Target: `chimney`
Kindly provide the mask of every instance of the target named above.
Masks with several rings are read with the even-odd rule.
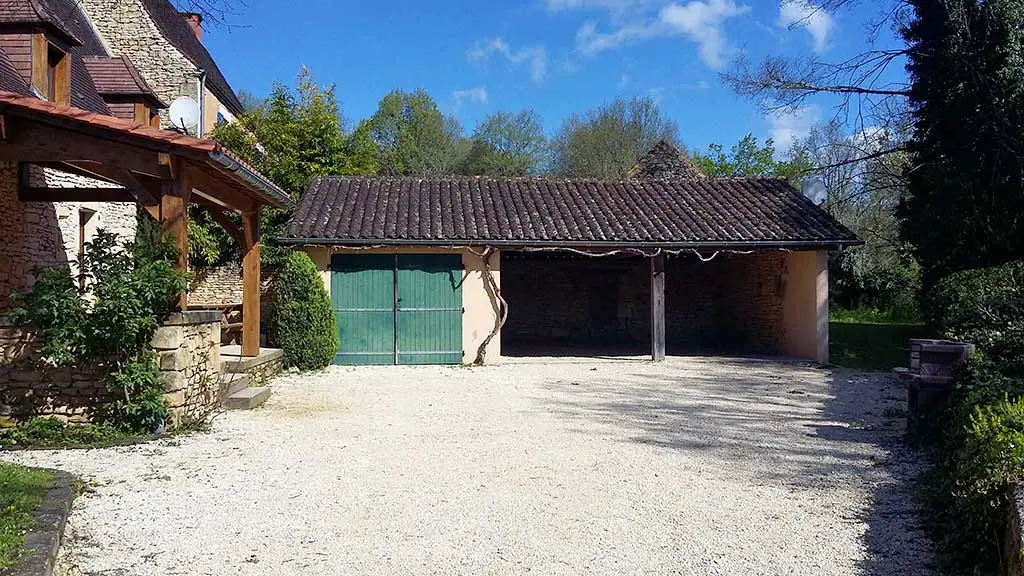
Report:
[[[199,41],[201,42],[203,33],[202,26],[202,21],[203,19],[202,14],[194,12],[179,12],[180,16],[182,16],[189,25]]]

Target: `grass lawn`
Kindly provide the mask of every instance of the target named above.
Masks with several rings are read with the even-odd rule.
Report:
[[[33,526],[35,519],[34,514],[36,509],[53,481],[53,473],[32,469],[0,462],[0,569],[16,565],[22,548],[24,533]]]
[[[836,365],[860,369],[877,370],[888,370],[895,367],[907,365],[908,349],[908,340],[912,338],[921,338],[930,336],[924,325],[913,324],[862,322],[845,320],[830,322],[830,342],[831,362]]]

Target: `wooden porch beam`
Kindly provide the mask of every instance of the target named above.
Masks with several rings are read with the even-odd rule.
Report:
[[[652,359],[655,363],[665,361],[666,353],[665,297],[665,254],[660,254],[651,258],[651,337]]]
[[[203,205],[207,210],[215,221],[237,242],[240,247],[245,246],[245,240],[242,232],[219,206],[211,206],[197,200],[197,204]]]
[[[0,141],[0,161],[17,161],[34,163],[55,162],[88,162],[117,167],[161,179],[170,178],[167,164],[161,162],[161,153],[114,140],[84,134],[41,123],[8,116],[5,120],[6,138]]]
[[[25,202],[136,202],[136,198],[124,188],[88,188],[68,187],[60,188],[38,187],[19,187],[18,194],[19,200]]]
[[[163,183],[164,191],[161,198],[159,213],[162,229],[169,237],[173,238],[178,249],[178,257],[177,270],[188,271],[188,208],[191,192],[191,185],[187,171],[179,170],[177,179]],[[187,310],[187,293],[183,292],[179,299],[179,306],[182,311]]]
[[[260,349],[260,273],[260,209],[258,204],[254,210],[242,213],[243,251],[243,294],[242,317],[243,321],[241,351],[243,357],[255,357],[259,355]]]
[[[189,166],[189,171],[192,185],[198,195],[215,204],[232,211],[239,213],[254,211],[258,205],[256,201],[232,188],[223,180],[219,181],[212,177],[208,173],[193,166]]]

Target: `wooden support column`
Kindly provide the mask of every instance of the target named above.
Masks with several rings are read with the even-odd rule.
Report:
[[[178,249],[178,259],[177,270],[188,271],[188,205],[190,200],[192,185],[187,170],[177,169],[174,172],[174,179],[163,183],[164,187],[164,193],[160,200],[160,220],[163,232],[173,239]],[[179,301],[179,306],[182,311],[187,310],[187,292],[182,292]]]
[[[666,352],[665,298],[665,257],[662,253],[651,258],[651,337],[652,361],[661,362],[665,360]]]
[[[258,356],[260,351],[260,229],[260,213],[259,204],[251,211],[242,213],[243,259],[243,291],[242,314],[243,325],[242,330],[242,356],[249,357]]]

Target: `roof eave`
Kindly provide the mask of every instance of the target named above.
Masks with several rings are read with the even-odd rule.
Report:
[[[864,241],[857,239],[789,240],[699,241],[631,241],[527,240],[451,239],[352,239],[284,237],[278,240],[285,245],[347,246],[490,246],[514,249],[519,248],[553,248],[590,249],[595,248],[612,250],[621,249],[704,250],[769,250],[773,249],[790,250],[833,250],[847,247],[863,245]]]
[[[295,206],[288,194],[267,178],[240,162],[231,155],[219,150],[209,151],[209,158],[224,168],[236,174],[243,180],[247,182],[263,193],[267,202],[278,208],[289,209]]]

